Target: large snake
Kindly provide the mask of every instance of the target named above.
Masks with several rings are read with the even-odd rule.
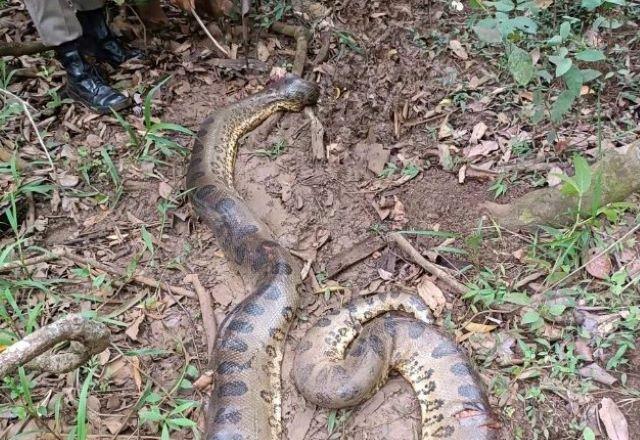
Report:
[[[212,230],[226,258],[235,265],[251,293],[230,312],[220,326],[212,360],[214,384],[207,411],[206,436],[208,440],[280,440],[282,433],[281,410],[281,364],[285,339],[299,304],[299,267],[287,251],[277,243],[268,227],[254,215],[233,186],[233,169],[239,139],[277,111],[298,111],[317,102],[320,93],[317,85],[293,75],[287,75],[262,91],[216,111],[202,122],[194,144],[186,177],[192,203],[198,215]],[[298,389],[307,400],[326,407],[339,408],[355,405],[369,397],[384,384],[391,369],[396,370],[411,384],[420,404],[422,439],[441,438],[461,440],[494,438],[488,404],[478,378],[457,346],[432,326],[427,307],[417,296],[404,293],[382,294],[357,299],[346,307],[319,319],[298,345],[294,360],[293,379]]]

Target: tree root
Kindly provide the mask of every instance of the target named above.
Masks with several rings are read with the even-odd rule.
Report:
[[[16,57],[24,55],[31,55],[53,49],[53,47],[45,45],[44,43],[37,41],[32,42],[22,42],[4,43],[0,44],[0,57],[5,56],[12,56]]]
[[[640,189],[640,140],[629,145],[626,153],[622,154],[612,151],[605,152],[602,158],[591,167],[592,183],[589,189],[580,200],[578,196],[565,194],[558,188],[545,188],[531,192],[507,205],[486,202],[482,207],[500,226],[510,229],[531,228],[539,225],[564,226],[568,225],[575,221],[579,208],[581,216],[589,216],[599,207],[610,203],[623,201],[629,196]]]
[[[105,350],[110,345],[110,333],[105,325],[76,314],[72,314],[37,330],[4,350],[0,355],[0,377],[6,376],[25,364],[31,368],[58,374],[70,371],[80,366],[93,356]],[[66,341],[75,341],[80,343],[81,347],[77,350],[51,354],[44,354],[58,344]]]

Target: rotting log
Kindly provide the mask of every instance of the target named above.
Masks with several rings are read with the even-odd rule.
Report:
[[[7,56],[12,56],[16,57],[26,55],[31,55],[53,49],[53,47],[44,44],[38,41],[32,42],[22,42],[4,43],[0,44],[0,57]]]
[[[70,371],[80,366],[93,356],[105,350],[110,345],[110,332],[105,325],[77,314],[72,314],[43,327],[26,336],[21,340],[13,344],[0,353],[0,378],[4,377],[22,366],[58,374]],[[81,348],[75,351],[68,351],[52,354],[45,353],[60,343],[67,341],[80,342]]]
[[[611,203],[623,201],[632,194],[640,190],[640,140],[628,146],[627,151],[623,154],[610,150],[606,151],[601,159],[590,167],[594,182],[600,182],[591,186],[581,199],[576,195],[565,194],[558,188],[546,188],[533,191],[516,200],[509,204],[484,203],[482,207],[500,226],[510,229],[532,228],[541,225],[555,226],[559,227],[568,225],[575,221],[579,209],[581,216],[586,217],[591,215],[597,208]]]

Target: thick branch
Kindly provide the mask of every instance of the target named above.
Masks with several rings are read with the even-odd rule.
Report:
[[[30,367],[48,371],[57,374],[68,372],[80,366],[94,355],[104,351],[110,344],[110,332],[104,324],[85,318],[80,315],[73,314],[39,329],[4,350],[0,355],[0,377],[4,377],[29,362]],[[50,355],[44,353],[53,348],[58,344],[66,341],[76,341],[82,345],[82,349],[76,352],[66,352]]]
[[[0,57],[5,56],[14,56],[31,55],[45,51],[53,49],[52,47],[46,45],[38,41],[33,42],[24,42],[6,43],[0,44]]]
[[[574,222],[579,209],[582,216],[587,217],[593,214],[593,210],[610,203],[623,201],[633,193],[640,190],[640,142],[635,142],[628,147],[627,153],[622,154],[612,151],[607,151],[602,158],[591,167],[592,183],[587,192],[580,198],[576,195],[571,195],[561,192],[559,188],[545,188],[531,192],[509,204],[505,205],[487,202],[482,206],[496,221],[501,226],[512,229],[531,227],[539,225],[565,226]]]

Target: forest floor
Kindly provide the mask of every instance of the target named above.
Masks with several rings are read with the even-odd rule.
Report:
[[[214,300],[217,322],[246,295],[242,283],[227,264],[211,232],[195,216],[184,194],[186,162],[192,141],[184,128],[194,131],[210,112],[256,91],[265,84],[271,67],[291,67],[296,42],[258,25],[284,10],[284,22],[312,26],[305,76],[321,85],[321,99],[314,111],[324,129],[324,149],[318,158],[312,148],[308,115],[287,113],[266,137],[249,136],[240,146],[235,175],[236,187],[284,245],[311,266],[303,287],[304,302],[288,338],[284,364],[284,419],[287,439],[418,439],[419,417],[417,402],[409,385],[395,376],[372,398],[355,409],[333,411],[307,404],[290,381],[292,348],[317,317],[354,297],[375,291],[402,289],[420,294],[432,309],[437,323],[462,345],[484,381],[504,439],[640,438],[640,353],[635,349],[640,330],[639,290],[640,248],[636,203],[613,205],[571,226],[531,232],[501,229],[482,212],[484,201],[506,203],[538,186],[562,186],[557,174],[573,174],[572,159],[576,153],[592,162],[606,149],[622,150],[640,137],[637,107],[640,103],[640,34],[623,7],[603,11],[621,22],[615,29],[591,28],[565,38],[576,46],[601,48],[607,59],[586,63],[604,75],[580,88],[580,96],[555,123],[543,109],[557,101],[563,83],[535,80],[536,86],[518,85],[503,46],[480,41],[471,27],[487,10],[458,11],[445,2],[348,0],[320,3],[310,10],[283,2],[267,2],[257,11],[246,48],[238,36],[232,40],[238,58],[260,59],[265,69],[224,68],[194,19],[165,5],[171,26],[144,34],[134,16],[118,16],[113,27],[148,54],[148,60],[105,72],[112,82],[135,98],[136,106],[121,117],[100,116],[60,98],[64,75],[50,54],[5,58],[0,65],[1,87],[28,102],[37,133],[19,103],[5,94],[0,119],[0,143],[29,166],[19,171],[7,160],[0,168],[0,265],[64,248],[75,259],[59,258],[0,274],[0,350],[28,332],[74,311],[94,311],[112,330],[112,345],[82,368],[62,376],[28,371],[0,382],[0,438],[135,438],[194,438],[208,390],[206,337],[196,290],[184,277],[195,273]],[[400,231],[421,254],[450,271],[469,290],[463,297],[425,272],[396,247],[376,244],[392,231]],[[36,40],[35,30],[20,2],[9,1],[0,12],[0,35],[3,41]],[[151,288],[113,273],[138,273],[189,291],[184,294]],[[572,7],[539,1],[549,7],[540,20],[546,23],[579,14]],[[536,71],[545,69],[539,47],[518,42],[537,59]],[[93,259],[114,270],[107,273],[89,262]],[[626,423],[631,434],[611,434]],[[363,251],[360,261],[350,263],[348,256]],[[172,76],[150,95],[150,90],[168,75]]]

